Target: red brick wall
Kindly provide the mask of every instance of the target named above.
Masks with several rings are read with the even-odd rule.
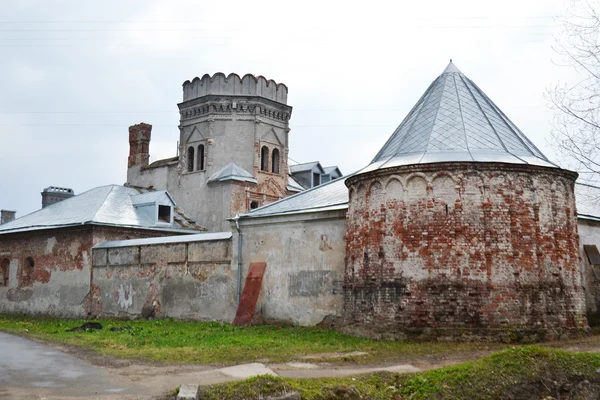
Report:
[[[347,218],[344,317],[346,326],[382,332],[393,332],[403,328],[534,329],[542,332],[556,328],[580,328],[586,325],[573,186],[577,174],[562,170],[522,165],[450,163],[433,165],[397,167],[358,175],[349,179],[350,200]]]

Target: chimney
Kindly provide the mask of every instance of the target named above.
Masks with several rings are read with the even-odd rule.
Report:
[[[16,211],[4,210],[0,210],[0,224],[4,224],[12,221],[15,219]]]
[[[147,167],[149,162],[149,145],[151,138],[151,133],[152,125],[144,123],[140,123],[129,127],[129,134],[130,152],[128,160],[128,168],[135,166]]]
[[[41,194],[42,196],[42,209],[48,206],[66,199],[74,196],[75,194],[73,190],[74,189],[52,186],[45,188]]]

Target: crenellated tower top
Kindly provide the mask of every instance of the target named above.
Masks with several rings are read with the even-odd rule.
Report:
[[[262,76],[257,77],[251,74],[247,74],[242,77],[234,73],[228,75],[218,72],[211,76],[206,74],[200,78],[196,77],[191,81],[188,80],[183,83],[183,102],[209,95],[228,95],[251,96],[258,96],[284,104],[287,104],[287,97],[288,89],[286,85],[282,83],[277,83],[273,80],[268,80]]]

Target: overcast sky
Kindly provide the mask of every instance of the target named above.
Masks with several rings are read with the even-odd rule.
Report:
[[[182,101],[182,82],[207,73],[255,73],[289,86],[288,104],[293,106],[290,137],[290,158],[298,163],[319,160],[323,165],[338,165],[345,174],[366,166],[433,80],[443,71],[451,57],[456,65],[483,90],[550,159],[559,161],[548,144],[552,114],[543,95],[547,88],[569,76],[569,69],[554,64],[557,58],[552,49],[557,17],[564,5],[559,0],[452,1],[251,1],[140,1],[22,0],[0,2],[0,208],[16,210],[20,217],[41,207],[41,189],[51,185],[69,187],[80,193],[100,185],[125,183],[128,148],[128,126],[142,121],[152,124],[151,161],[175,155],[179,135],[177,103]]]

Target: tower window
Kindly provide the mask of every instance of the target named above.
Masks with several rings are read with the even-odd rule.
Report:
[[[165,205],[159,205],[158,208],[158,221],[161,222],[171,223],[171,206]]]
[[[197,158],[198,156],[197,166],[198,170],[204,170],[205,168],[205,148],[203,144],[202,144],[198,146],[198,153]]]
[[[7,286],[9,277],[9,261],[6,257],[5,259],[3,259],[0,265],[0,286]]]
[[[272,173],[278,174],[279,172],[279,151],[278,149],[274,149],[272,152]]]
[[[264,171],[268,171],[268,166],[269,150],[267,146],[263,146],[261,150],[261,170]]]
[[[193,172],[194,170],[194,149],[193,147],[189,147],[188,149],[187,160],[187,171],[189,172]]]

